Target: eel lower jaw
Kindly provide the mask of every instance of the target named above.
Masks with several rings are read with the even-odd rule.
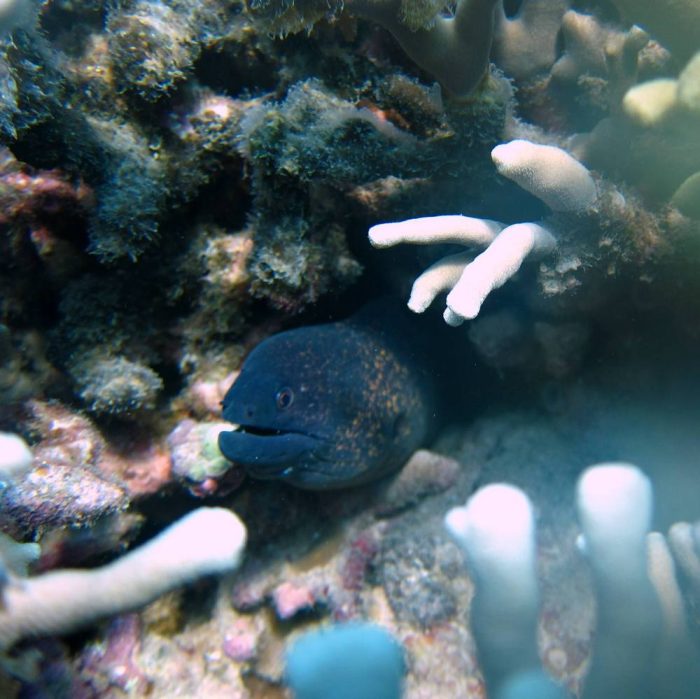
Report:
[[[327,445],[324,441],[314,436],[296,432],[291,432],[275,429],[246,426],[232,431],[220,432],[218,439],[219,447],[223,455],[231,461],[245,467],[249,474],[256,478],[284,478],[296,465],[323,460],[323,454]]]

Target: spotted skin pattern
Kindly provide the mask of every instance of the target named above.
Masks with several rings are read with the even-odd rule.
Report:
[[[266,339],[249,354],[239,376],[223,400],[223,418],[239,426],[236,430],[221,433],[218,446],[226,458],[244,467],[255,478],[279,479],[298,487],[310,489],[333,489],[369,482],[399,468],[428,439],[434,428],[436,408],[435,391],[422,341],[410,335],[418,330],[407,310],[382,303],[366,309],[348,320],[285,331]]]

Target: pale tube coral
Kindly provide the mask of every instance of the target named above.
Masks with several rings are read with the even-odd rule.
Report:
[[[470,614],[470,626],[477,645],[480,664],[490,696],[497,696],[498,688],[511,678],[540,667],[536,642],[539,607],[539,595],[535,564],[535,525],[532,507],[529,498],[515,486],[500,483],[489,485],[476,492],[463,507],[454,508],[447,513],[445,523],[447,530],[465,552],[468,567],[476,587]]]
[[[0,432],[0,481],[9,480],[19,476],[23,475],[30,470],[33,458],[32,453],[24,440],[17,434],[4,432]]]
[[[491,151],[492,159],[499,173],[508,178],[541,200],[554,211],[583,211],[592,205],[597,197],[597,187],[588,169],[571,155],[557,146],[541,145],[526,140],[518,139],[497,146]]]
[[[700,595],[700,557],[696,543],[700,537],[700,522],[693,524],[685,522],[678,522],[671,527],[668,535],[669,545],[678,564],[686,576],[696,595]]]
[[[466,319],[472,319],[477,316],[484,301],[491,291],[501,286],[517,272],[525,258],[532,254],[552,251],[556,245],[555,239],[547,229],[535,223],[522,223],[509,226],[502,231],[485,251],[475,258],[464,270],[459,280],[447,297],[447,308],[444,315],[445,321],[451,325],[459,325]]]
[[[682,595],[677,579],[673,557],[665,537],[660,532],[650,532],[647,537],[647,565],[649,578],[655,590],[661,606],[666,635],[672,637],[685,639],[687,632],[684,605]]]
[[[459,280],[464,270],[472,259],[472,255],[468,253],[458,253],[440,259],[419,276],[413,284],[408,304],[409,309],[416,313],[423,313],[441,292],[446,291],[454,287]]]
[[[380,224],[371,227],[368,232],[369,240],[374,247],[381,248],[389,247],[401,243],[423,244],[454,243],[465,245],[488,246],[505,226],[501,223],[496,221],[460,215],[441,215],[439,216],[423,217],[396,222]]]
[[[451,93],[460,97],[466,97],[476,88],[487,71],[495,21],[496,0],[458,0],[453,17],[436,16],[427,28],[411,28],[402,19],[407,6],[399,0],[347,0],[344,7],[352,14],[373,20],[388,29],[411,59],[432,75]]]
[[[577,506],[579,518],[583,531],[585,550],[589,558],[591,566],[603,585],[629,584],[630,580],[646,579],[647,554],[646,549],[646,538],[650,529],[653,503],[652,487],[648,478],[635,466],[624,463],[608,463],[587,468],[579,480],[577,491]]]
[[[420,313],[426,310],[440,292],[453,289],[447,298],[447,307],[444,314],[445,322],[454,326],[477,316],[482,304],[491,291],[501,286],[516,273],[527,255],[551,251],[557,245],[554,237],[544,227],[534,223],[516,224],[508,227],[497,221],[457,215],[443,215],[375,225],[369,229],[369,239],[373,246],[383,248],[402,243],[426,244],[433,243],[456,243],[469,246],[488,246],[486,250],[470,262],[471,255],[462,253],[442,258],[418,277],[414,283],[408,305],[411,310]]]
[[[583,694],[584,699],[597,699],[601,697],[646,696],[662,629],[661,609],[647,571],[647,537],[651,522],[653,499],[651,482],[640,470],[630,464],[612,463],[587,468],[579,480],[577,491],[577,509],[583,532],[585,549],[593,575],[596,590],[597,610],[596,640],[589,674]]]
[[[459,215],[443,215],[431,217],[423,217],[396,222],[380,224],[371,227],[368,233],[371,244],[375,247],[382,248],[389,247],[401,243],[426,244],[443,243],[453,243],[469,246],[487,246],[492,243],[505,226],[497,221]],[[439,259],[415,280],[407,306],[416,313],[422,313],[427,309],[439,293],[449,290],[457,283],[465,268],[473,257],[467,253],[460,253]]]
[[[690,635],[686,621],[687,614],[672,554],[664,536],[658,532],[652,532],[647,536],[648,574],[657,595],[662,610],[663,628],[660,637],[656,660],[655,677],[658,696],[672,697],[674,699],[691,699],[700,682],[700,670],[697,666],[697,651]]]
[[[144,606],[166,592],[205,575],[226,573],[234,570],[240,562],[247,536],[245,527],[234,513],[223,508],[206,508],[202,507],[188,514],[170,526],[149,542],[109,564],[93,570],[65,570],[52,572],[32,578],[13,578],[3,592],[3,604],[0,610],[0,650],[5,650],[23,638],[66,633],[93,622],[102,617],[129,611]]]

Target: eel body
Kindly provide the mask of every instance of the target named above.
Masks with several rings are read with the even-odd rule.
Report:
[[[244,467],[252,477],[281,480],[298,487],[310,489],[332,489],[369,482],[401,467],[415,449],[424,444],[435,428],[436,392],[425,335],[420,336],[420,324],[403,308],[379,302],[347,320],[285,331],[266,339],[251,352],[223,402],[223,417],[239,427],[219,434],[219,447],[226,458]]]

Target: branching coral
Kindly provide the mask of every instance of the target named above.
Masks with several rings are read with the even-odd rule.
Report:
[[[693,0],[612,0],[614,4],[625,18],[646,28],[677,53],[681,59],[689,57],[700,45],[700,6]]]
[[[592,572],[597,602],[597,626],[591,667],[581,696],[592,699],[616,696],[665,696],[683,699],[693,696],[697,672],[691,643],[680,620],[680,598],[672,564],[662,535],[650,532],[653,494],[649,479],[633,465],[616,463],[592,466],[581,475],[577,488],[577,508],[582,531],[582,546]],[[477,643],[480,662],[490,691],[497,697],[568,696],[541,670],[537,652],[538,583],[535,565],[535,526],[530,500],[521,490],[506,484],[492,484],[481,489],[462,507],[453,508],[444,519],[447,529],[463,549],[477,589],[471,609],[471,626]],[[672,542],[686,536],[685,525],[676,525],[669,534]],[[533,686],[542,687],[533,695]]]
[[[510,226],[494,221],[455,216],[444,216],[373,226],[369,232],[370,241],[377,247],[384,247],[401,242],[457,242],[470,245],[488,245],[486,251],[471,261],[464,255],[455,255],[441,260],[416,279],[408,306],[416,312],[423,312],[440,292],[451,288],[444,317],[449,325],[458,325],[465,319],[475,319],[488,295],[515,275],[526,258],[550,252],[556,247],[556,239],[546,227],[533,223],[514,224]],[[492,157],[499,172],[529,191],[555,210],[576,214],[590,208],[597,199],[597,187],[589,171],[562,149],[521,140],[516,140],[493,148]]]
[[[351,0],[345,4],[350,13],[375,21],[389,30],[409,56],[422,68],[432,75],[451,93],[457,96],[466,97],[477,87],[487,70],[495,19],[495,10],[498,3],[493,0],[458,0],[454,16],[449,18],[438,16],[432,18],[420,28],[411,27],[401,15],[401,8],[411,4],[392,0],[378,3],[371,0]]]
[[[669,202],[686,215],[696,219],[700,218],[700,207],[698,203],[700,192],[700,170],[693,171],[698,165],[700,153],[696,145],[695,135],[700,125],[700,52],[691,59],[676,80],[669,78],[652,80],[636,85],[625,94],[622,105],[627,116],[637,125],[649,131],[658,146],[659,152],[655,157],[659,159],[670,147],[677,150],[674,144],[686,143],[687,148],[680,158],[674,159],[670,165],[663,167],[668,176],[664,186],[669,191],[674,185],[678,185]]]
[[[588,169],[565,151],[558,147],[536,144],[526,140],[519,139],[498,146],[492,150],[492,159],[499,173],[512,180],[544,202],[552,211],[569,212],[583,211],[594,203],[597,195],[596,185]]]
[[[0,612],[0,649],[6,650],[23,638],[66,633],[89,624],[103,617],[142,607],[166,592],[203,576],[230,572],[238,566],[246,541],[246,528],[233,512],[220,508],[200,508],[176,522],[151,541],[111,563],[95,570],[67,570],[48,573],[32,578],[12,578],[3,592],[3,606]]]
[[[493,58],[508,76],[522,83],[539,76],[550,68],[557,58],[557,43],[563,15],[568,8],[568,0],[523,0],[514,16],[507,18],[502,3],[499,3],[494,39]]]
[[[539,668],[539,662],[535,643],[539,598],[535,568],[535,526],[533,510],[528,498],[517,488],[504,484],[494,484],[481,489],[469,501],[466,506],[452,509],[446,517],[445,524],[449,532],[465,551],[470,571],[474,579],[476,591],[471,610],[471,629],[477,643],[480,662],[490,696],[497,696],[502,686],[512,677]]]
[[[331,695],[339,699],[350,699],[358,697],[372,697],[376,699],[399,699],[403,694],[403,678],[405,671],[405,660],[403,650],[394,638],[379,626],[355,623],[336,626],[305,634],[294,643],[287,653],[286,664],[286,679],[296,699],[324,699]]]
[[[487,71],[495,20],[496,0],[458,0],[453,17],[440,16],[443,2],[432,3],[419,0],[383,0],[379,2],[371,0],[350,0],[344,3],[306,2],[282,3],[277,0],[259,0],[251,3],[252,9],[257,11],[272,31],[283,35],[309,28],[323,16],[336,14],[343,8],[352,15],[373,21],[388,29],[411,59],[433,76],[451,93],[460,97],[466,97],[475,90]]]
[[[649,679],[641,669],[651,667],[661,623],[659,603],[647,574],[646,538],[651,526],[653,499],[651,483],[637,468],[624,464],[606,464],[588,469],[580,478],[577,490],[577,504],[586,554],[593,572],[598,604],[597,637],[584,696],[592,698],[606,696],[640,696],[648,685]]]

